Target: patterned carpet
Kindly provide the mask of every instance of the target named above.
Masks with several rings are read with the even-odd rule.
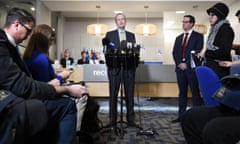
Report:
[[[185,141],[179,123],[171,123],[171,121],[177,117],[177,99],[172,98],[158,99],[150,100],[147,98],[136,98],[135,103],[136,123],[142,127],[144,131],[149,130],[156,132],[153,136],[137,135],[139,129],[132,127],[125,127],[124,122],[122,125],[122,129],[125,131],[122,136],[118,136],[112,131],[105,132],[100,134],[100,138],[99,143],[110,144],[185,144]],[[108,98],[97,98],[98,102],[100,105],[99,117],[103,123],[103,125],[107,125],[109,123],[108,118]],[[125,122],[125,107],[124,105],[123,114],[124,115],[123,119]],[[119,109],[120,112],[120,106]]]

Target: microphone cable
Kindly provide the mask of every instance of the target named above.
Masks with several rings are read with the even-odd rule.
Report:
[[[150,136],[154,136],[155,134],[159,134],[156,131],[151,128],[145,129],[143,129],[142,124],[142,113],[140,109],[140,101],[139,86],[141,85],[138,85],[142,82],[140,80],[141,76],[141,72],[140,70],[139,77],[139,81],[137,86],[136,87],[137,91],[136,89],[137,94],[138,106],[139,118],[139,122],[140,124],[139,129],[136,133],[137,137],[139,135]],[[134,64],[135,68],[137,67],[136,58],[135,58],[136,52],[135,50],[133,51],[134,57]],[[138,61],[139,62],[140,60],[140,59],[138,56],[137,58],[139,58]],[[139,50],[139,54],[140,56],[140,52]],[[135,47],[133,48],[135,49]],[[137,64],[139,65],[139,63]]]
[[[140,128],[138,129],[143,130],[142,125],[142,114],[140,108],[140,100],[139,87],[141,75],[140,76],[139,74],[139,79],[137,83],[136,89],[137,101],[138,106],[139,120],[139,126]],[[139,64],[137,66],[137,63],[138,61],[139,62],[140,58],[139,59],[139,55],[137,55],[135,51],[135,46],[132,50],[133,52],[133,56],[134,60],[133,58],[133,63],[135,71],[136,73],[136,70]],[[136,62],[136,61],[137,58],[139,60]],[[140,73],[141,74],[141,70]]]

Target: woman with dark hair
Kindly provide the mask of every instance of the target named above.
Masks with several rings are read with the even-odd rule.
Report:
[[[28,44],[23,56],[24,61],[29,69],[34,79],[43,81],[48,82],[54,78],[55,78],[55,75],[54,70],[51,64],[50,60],[48,56],[49,47],[48,42],[49,41],[47,37],[41,33],[33,33],[31,37]]]
[[[213,6],[208,9],[207,8],[207,13],[209,16],[209,20],[211,27],[211,29],[208,36],[206,47],[199,55],[201,57],[205,57],[206,61],[205,65],[213,69],[219,77],[220,78],[229,74],[229,68],[220,66],[219,63],[221,61],[231,61],[231,50],[234,37],[234,33],[232,28],[231,28],[230,24],[226,18],[229,12],[229,8],[223,3],[218,3]]]
[[[41,24],[39,25],[38,25],[34,28],[32,36],[30,38],[23,57],[24,61],[26,64],[31,73],[33,78],[36,80],[46,82],[50,82],[54,84],[58,84],[69,77],[72,71],[68,70],[64,70],[60,73],[56,74],[51,63],[51,59],[49,57],[49,49],[53,42],[55,34],[51,27],[45,24]],[[85,96],[78,99],[74,99],[77,107],[77,116],[76,131],[80,131],[82,122],[83,113],[84,113],[88,98]],[[47,99],[45,103],[49,103]],[[74,122],[73,120],[72,123]]]
[[[29,69],[34,79],[37,80],[41,81],[48,82],[56,78],[61,81],[66,79],[70,76],[71,72],[70,70],[65,70],[60,73],[56,75],[52,66],[52,61],[49,57],[49,49],[51,45],[52,45],[54,41],[55,33],[50,26],[49,26],[45,24],[42,24],[38,25],[34,28],[32,36],[30,37],[29,42],[25,50],[23,57],[24,61]]]

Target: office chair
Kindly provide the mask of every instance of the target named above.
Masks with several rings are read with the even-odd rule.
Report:
[[[208,106],[214,106],[219,105],[218,101],[214,100],[212,97],[212,96],[216,91],[216,90],[220,88],[222,84],[221,83],[219,78],[215,72],[210,68],[206,66],[199,66],[195,69],[200,89],[203,99],[205,105]]]

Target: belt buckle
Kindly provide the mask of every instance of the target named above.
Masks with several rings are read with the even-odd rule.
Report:
[[[4,91],[5,90],[0,90],[0,101],[2,101],[9,95],[8,92]]]

